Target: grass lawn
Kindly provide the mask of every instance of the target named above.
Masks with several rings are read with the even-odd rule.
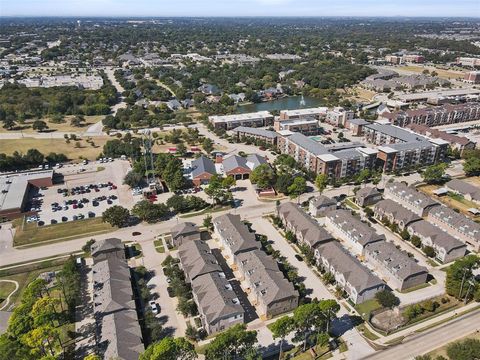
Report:
[[[417,286],[410,288],[407,289],[402,291],[396,290],[399,291],[401,293],[409,293],[420,289],[425,288],[432,285],[433,284],[428,283],[424,283]]]
[[[315,346],[314,350],[317,355],[317,357],[314,357],[310,351],[309,349],[305,352],[298,353],[297,355],[292,358],[295,360],[314,360],[312,359],[321,360],[331,358],[332,356],[331,352],[329,352],[329,348],[327,344],[327,346],[320,347],[322,346]],[[298,347],[284,353],[287,354],[293,354],[297,351],[299,351],[299,347]],[[318,355],[320,355],[323,354],[325,355],[318,357]],[[327,352],[326,354],[323,353]]]
[[[94,124],[97,122],[102,120],[105,116],[103,115],[85,116],[85,121],[84,126],[78,127],[71,126],[70,122],[75,116],[65,116],[65,122],[61,123],[55,123],[51,122],[49,118],[42,118],[41,120],[45,121],[49,128],[47,131],[54,132],[56,131],[61,132],[69,132],[74,133],[83,132],[87,130],[89,126]],[[37,133],[37,131],[32,129],[32,123],[36,120],[32,119],[33,120],[28,120],[23,124],[17,124],[18,128],[11,131],[7,130],[2,127],[0,130],[0,132],[19,132],[20,130],[24,133]]]
[[[164,253],[165,251],[165,247],[164,249],[163,242],[160,240],[155,240],[154,243],[155,248],[158,253]]]
[[[381,306],[376,299],[372,299],[364,302],[355,306],[355,308],[360,315],[366,319],[368,319],[371,312],[380,308],[381,308]]]
[[[446,79],[463,79],[464,75],[464,73],[460,71],[449,70],[441,69],[436,67],[434,68],[430,68],[429,66],[428,70],[437,72],[438,76],[438,77]],[[402,66],[401,69],[414,72],[421,73],[426,69],[425,67],[413,65],[409,65],[407,66]]]
[[[361,324],[357,326],[357,329],[368,339],[374,341],[378,339],[379,339],[379,337],[370,331],[364,324]]]
[[[360,208],[350,199],[345,199],[345,204],[355,210],[360,210]]]
[[[3,302],[14,289],[15,291],[15,284],[8,282],[0,282],[0,306]]]
[[[61,153],[66,155],[69,159],[73,160],[80,159],[80,157],[86,158],[92,160],[96,159],[103,149],[103,146],[111,137],[101,137],[92,137],[95,147],[85,141],[88,139],[83,137],[80,141],[80,147],[75,147],[76,141],[71,141],[68,145],[64,139],[55,138],[47,139],[24,138],[18,139],[4,139],[0,141],[0,153],[4,153],[8,155],[12,154],[15,150],[25,154],[30,149],[35,148],[45,155],[51,152]]]
[[[205,209],[200,211],[187,213],[185,214],[180,214],[179,217],[182,218],[187,218],[205,214],[218,212],[230,209],[233,208],[230,206],[222,206],[218,207],[212,208],[209,207]]]
[[[471,334],[470,334],[455,341],[449,343],[428,353],[432,358],[433,359],[442,356],[446,358],[448,358],[447,353],[446,351],[448,346],[456,342],[461,342],[468,339],[475,339],[480,340],[480,334],[475,332]]]
[[[70,240],[86,236],[91,236],[109,232],[113,229],[108,223],[104,223],[101,218],[94,218],[49,225],[38,227],[35,223],[25,224],[22,229],[22,219],[17,219],[14,223],[16,230],[14,240],[14,246],[20,246],[27,245],[34,246],[46,242],[56,242]]]

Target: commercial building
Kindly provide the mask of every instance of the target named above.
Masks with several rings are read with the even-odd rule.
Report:
[[[184,271],[187,283],[190,283],[200,276],[214,272],[222,272],[222,269],[215,258],[206,242],[199,240],[192,241],[186,242],[178,248],[178,257],[180,261],[180,266]]]
[[[224,158],[222,163],[223,167],[223,171],[226,176],[232,176],[237,180],[248,179],[253,169],[248,166],[248,160],[247,158],[235,155],[234,155]]]
[[[355,200],[356,204],[362,207],[373,205],[382,199],[382,194],[377,190],[379,189],[372,187],[366,186],[360,189],[359,189],[355,195]]]
[[[97,354],[106,359],[137,360],[141,353],[145,350],[135,304],[131,281],[131,274],[125,256],[125,249],[120,239],[110,238],[93,243],[91,252],[93,260],[92,272],[93,282],[93,310],[96,326]]]
[[[333,240],[333,237],[314,220],[314,219],[295,204],[291,202],[281,204],[277,208],[277,215],[284,225],[286,229],[292,231],[299,242],[306,245],[311,248],[317,247],[321,244]]]
[[[373,209],[375,218],[381,221],[388,220],[392,224],[396,224],[401,231],[411,224],[422,219],[421,217],[390,199],[386,199],[379,202],[375,205]]]
[[[271,131],[259,128],[253,128],[249,127],[239,126],[234,129],[233,132],[238,140],[245,138],[249,138],[251,139],[264,141],[266,143],[272,145],[276,145],[276,139],[278,135],[273,131]]]
[[[349,210],[335,210],[326,214],[325,222],[325,226],[330,233],[336,238],[343,240],[348,248],[351,249],[354,255],[362,255],[366,246],[372,243],[385,241],[385,236],[377,234],[374,229],[367,224],[362,222],[359,218],[356,218]]]
[[[232,286],[222,273],[216,272],[212,272],[195,278],[192,282],[192,290],[193,298],[197,305],[202,325],[209,335],[225,330],[237,324],[244,322],[244,310]]]
[[[274,118],[272,114],[267,111],[260,111],[253,113],[238,114],[219,116],[215,115],[209,117],[209,122],[213,125],[215,129],[221,129],[230,130],[234,129],[239,126],[250,127],[258,127],[269,126],[273,124]]]
[[[177,247],[181,245],[186,242],[189,242],[201,239],[201,234],[199,229],[197,225],[191,222],[183,222],[176,225],[171,229],[172,243],[173,246]]]
[[[200,157],[192,161],[191,168],[192,166],[191,178],[192,176],[192,182],[197,186],[204,184],[207,184],[210,180],[212,176],[216,174],[216,170],[214,162],[210,159],[202,155]]]
[[[451,103],[455,103],[459,101],[475,101],[480,96],[480,90],[468,87],[452,89],[446,89],[427,91],[408,93],[404,93],[399,95],[395,95],[394,98],[399,101],[406,104],[413,103],[426,103],[434,105],[438,105]]]
[[[213,220],[214,232],[219,239],[228,257],[235,263],[237,263],[236,256],[243,252],[252,251],[259,248],[255,236],[241,220],[240,215],[226,214],[218,217]]]
[[[456,212],[452,209],[444,206],[435,206],[428,213],[427,220],[438,227],[465,243],[470,244],[476,252],[480,251],[480,224],[470,219],[464,215]]]
[[[435,249],[435,256],[440,262],[447,263],[453,261],[465,255],[467,248],[465,244],[427,221],[421,220],[408,225],[407,230],[411,237],[412,236],[417,236],[421,241],[423,246],[429,246]]]
[[[464,81],[467,83],[474,84],[479,84],[480,82],[480,71],[472,71],[467,73],[466,73],[464,77]]]
[[[54,174],[53,170],[46,170],[42,171],[35,171],[7,174],[0,177],[0,219],[4,218],[10,220],[20,217],[26,211],[25,207],[28,199],[29,192],[32,187],[48,187],[53,185],[53,178]]]
[[[249,252],[238,254],[238,269],[242,275],[248,287],[247,290],[254,298],[254,303],[261,314],[267,318],[271,318],[280,314],[294,310],[298,305],[299,294],[288,280],[284,278],[283,274],[279,269],[276,261],[261,250],[254,250]]]
[[[470,57],[458,57],[456,60],[457,64],[463,66],[471,67],[475,67],[480,66],[480,58]]]
[[[318,196],[313,198],[309,201],[309,213],[314,217],[323,217],[328,212],[337,209],[337,201],[328,197],[323,195]]]
[[[430,197],[418,191],[413,186],[409,186],[402,182],[394,182],[385,184],[384,197],[392,200],[421,217],[425,216],[434,208],[441,205],[430,198]]]
[[[372,273],[357,259],[351,255],[336,241],[332,241],[321,245],[314,251],[318,266],[325,271],[334,275],[336,285],[345,291],[350,299],[355,305],[374,298],[376,293],[385,289],[385,283]]]
[[[448,104],[436,107],[392,112],[393,113],[382,113],[381,117],[388,120],[394,125],[405,127],[410,124],[421,124],[431,127],[466,122],[472,121],[480,119],[480,102],[469,103],[454,105]],[[426,93],[421,93],[423,97]],[[404,102],[409,99],[403,99]]]
[[[365,246],[365,257],[368,262],[384,271],[381,272],[389,275],[387,282],[393,283],[395,288],[401,291],[423,284],[427,282],[428,272],[426,268],[419,265],[416,262],[413,258],[409,257],[407,253],[399,249],[391,242],[382,241],[380,242],[371,243]]]

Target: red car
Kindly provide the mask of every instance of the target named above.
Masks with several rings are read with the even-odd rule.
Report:
[[[112,185],[112,189],[115,190],[117,189],[117,186],[116,185]]]

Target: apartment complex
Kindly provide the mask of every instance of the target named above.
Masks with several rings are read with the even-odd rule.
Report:
[[[178,257],[180,261],[180,266],[184,271],[187,283],[190,283],[198,277],[213,272],[223,272],[215,257],[212,253],[207,243],[201,240],[187,241],[178,248]]]
[[[233,132],[238,140],[245,138],[264,141],[266,143],[271,145],[275,145],[276,143],[277,134],[273,131],[263,129],[240,126],[234,129]]]
[[[250,127],[258,127],[269,126],[273,124],[274,117],[270,112],[266,111],[261,111],[253,113],[237,114],[220,116],[216,115],[212,116],[209,116],[209,122],[213,125],[215,129],[221,129],[230,130],[234,129],[239,126]]]
[[[290,110],[284,110],[280,111],[279,119],[282,120],[309,119],[314,118],[318,120],[325,117],[327,115],[328,109],[327,107],[318,107],[314,108],[310,108]]]
[[[420,217],[426,216],[432,209],[432,208],[439,207],[439,204],[426,195],[418,191],[413,186],[409,186],[401,182],[394,182],[385,184],[384,196],[386,199],[390,199],[401,205]]]
[[[385,283],[376,276],[357,259],[349,254],[347,250],[343,248],[341,244],[336,241],[331,241],[320,246],[314,251],[318,266],[334,275],[337,286],[341,287],[347,294],[349,298],[355,305],[374,298],[376,293],[385,289]]]
[[[125,256],[125,249],[120,239],[111,238],[95,242],[92,246],[91,254],[93,259],[92,273],[93,287],[93,312],[96,323],[96,342],[98,354],[103,358],[107,359],[136,360],[145,349],[137,314],[131,281],[131,274]]]
[[[408,226],[414,222],[421,220],[422,218],[413,212],[400,205],[396,202],[390,199],[386,199],[379,202],[375,205],[373,209],[375,218],[381,221],[388,220],[392,224],[396,224],[400,230],[404,230]]]
[[[463,257],[466,253],[467,248],[465,244],[439,228],[424,220],[420,220],[409,225],[407,228],[408,233],[412,236],[417,236],[421,241],[423,246],[429,246],[435,249],[436,257],[440,262],[447,263],[455,260],[458,258]]]
[[[480,251],[480,224],[470,219],[464,215],[456,212],[452,209],[445,206],[435,206],[428,213],[427,220],[458,239],[463,242],[471,245],[476,252]]]
[[[286,229],[292,231],[300,243],[304,244],[313,249],[317,247],[321,244],[333,240],[333,237],[323,228],[309,215],[302,210],[299,206],[291,202],[281,204],[277,208],[277,216],[280,218]]]
[[[326,121],[331,124],[338,127],[339,126],[345,126],[347,122],[353,120],[355,114],[352,110],[347,110],[341,107],[336,107],[331,110],[328,111],[326,115]]]
[[[301,133],[308,136],[318,135],[320,129],[319,124],[317,119],[313,118],[305,118],[301,118],[287,119],[283,119],[277,118],[274,122],[274,128],[276,132],[288,131]]]
[[[384,112],[381,117],[388,120],[393,124],[401,127],[405,127],[410,124],[422,124],[430,127],[479,120],[480,118],[480,102],[472,102],[470,103],[459,104],[455,105],[447,104],[438,107],[400,111],[390,113]]]

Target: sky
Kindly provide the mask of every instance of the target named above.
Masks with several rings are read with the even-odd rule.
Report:
[[[334,16],[433,16],[439,17],[450,16],[457,16],[480,17],[480,0],[0,0],[0,16],[124,16],[128,17],[143,16],[151,17],[190,16]]]

